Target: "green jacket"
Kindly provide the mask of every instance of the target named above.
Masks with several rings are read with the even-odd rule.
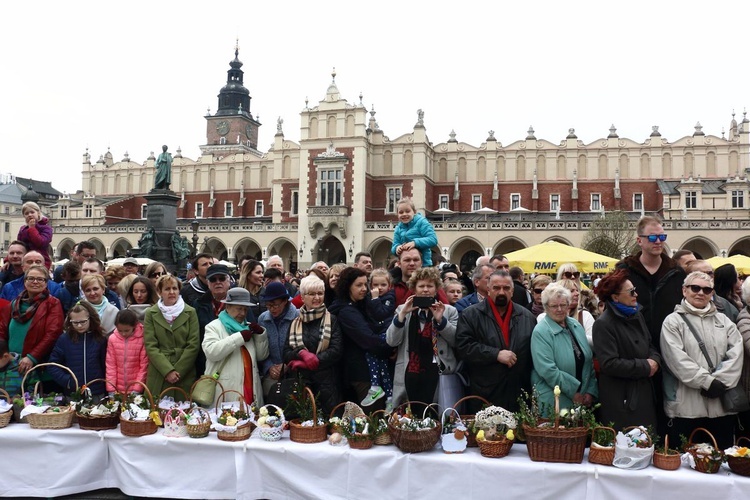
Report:
[[[535,328],[531,338],[531,353],[534,367],[532,371],[532,384],[538,392],[540,406],[543,405],[552,412],[554,408],[554,388],[557,384],[561,389],[560,402],[560,408],[572,408],[573,404],[572,400],[575,393],[588,394],[598,398],[598,389],[596,377],[593,366],[593,354],[588,344],[584,328],[574,319],[567,316],[566,321],[584,355],[584,363],[581,382],[575,378],[575,361],[570,336],[564,332],[562,327],[549,317],[545,317]]]
[[[174,369],[180,374],[180,381],[175,385],[185,390],[188,394],[193,383],[196,379],[195,360],[201,348],[200,343],[198,319],[195,309],[187,305],[170,327],[156,304],[146,311],[144,321],[144,342],[149,363],[146,383],[153,396],[156,404],[161,392],[172,385],[165,380],[165,376]],[[176,400],[181,400],[185,397],[176,391],[172,391]]]

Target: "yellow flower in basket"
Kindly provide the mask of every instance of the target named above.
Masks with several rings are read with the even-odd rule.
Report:
[[[479,430],[476,435],[476,439],[479,440],[483,440],[485,439],[485,435],[484,430]]]
[[[505,433],[507,434],[505,436],[508,440],[513,441],[515,436],[513,430],[511,429],[510,429]]]
[[[238,420],[233,416],[228,416],[226,420],[226,425],[229,426],[234,426],[237,424]]]

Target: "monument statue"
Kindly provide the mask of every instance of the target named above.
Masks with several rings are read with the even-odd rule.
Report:
[[[155,161],[156,172],[154,186],[155,189],[163,189],[168,190],[171,183],[172,154],[167,152],[167,145],[162,145],[162,152]]]
[[[178,263],[182,260],[187,258],[190,254],[190,247],[186,237],[180,237],[179,231],[175,231],[171,238],[171,244],[172,256],[174,263]]]
[[[138,244],[140,251],[139,257],[140,256],[153,259],[156,254],[156,244],[155,231],[153,227],[150,227],[143,235],[139,241]]]

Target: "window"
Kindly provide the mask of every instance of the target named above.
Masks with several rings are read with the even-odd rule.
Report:
[[[89,218],[93,217],[93,205],[89,204],[86,204],[84,208],[84,216],[85,218]]]
[[[732,208],[744,208],[744,191],[738,190],[734,190],[731,192],[732,200]]]
[[[147,204],[142,204],[141,207],[141,214],[140,218],[142,219],[146,219],[147,217],[147,212],[148,208]]]
[[[449,207],[449,196],[446,194],[443,194],[439,195],[439,208],[442,209],[448,209]]]
[[[482,207],[482,195],[480,194],[473,194],[472,197],[472,211],[477,211],[481,209]]]
[[[510,196],[510,209],[512,210],[516,209],[521,208],[521,197],[520,193],[512,193]]]
[[[263,201],[261,200],[256,200],[255,203],[255,215],[256,217],[260,217],[264,215],[264,210]]]
[[[195,218],[202,218],[203,216],[203,203],[201,202],[196,202],[195,205],[195,209],[194,214]]]
[[[224,205],[224,216],[227,217],[233,217],[233,203],[229,201],[226,201]]]
[[[4,212],[5,214],[9,214],[10,212],[10,208],[9,206],[5,206],[4,208]]]
[[[551,211],[555,211],[559,210],[560,206],[560,195],[558,194],[551,194],[550,197],[550,209]]]
[[[601,211],[601,197],[600,193],[591,193],[590,198],[590,211]]]
[[[685,208],[689,209],[693,209],[697,208],[697,191],[685,191]]]
[[[67,218],[68,216],[68,206],[66,205],[62,205],[64,206],[60,206],[60,218]]]
[[[4,225],[4,230],[7,234],[8,233],[10,232],[10,222],[5,222]]]
[[[340,206],[342,203],[342,169],[321,169],[319,177],[319,194],[320,192],[319,203],[320,206]]]
[[[295,216],[299,215],[299,191],[294,189],[291,193],[291,206],[290,215]]]
[[[632,206],[634,211],[641,211],[644,209],[643,202],[643,194],[641,193],[634,193],[633,196]]]
[[[385,213],[390,214],[397,213],[397,205],[398,201],[402,198],[402,192],[401,187],[388,187],[387,192],[386,209]]]

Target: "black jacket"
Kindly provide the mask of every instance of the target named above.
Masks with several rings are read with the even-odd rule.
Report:
[[[682,268],[672,259],[662,254],[662,264],[655,274],[651,275],[640,262],[641,251],[635,255],[627,257],[618,263],[616,267],[627,269],[629,273],[629,278],[637,290],[637,301],[643,308],[641,312],[650,332],[652,344],[657,352],[661,352],[660,345],[660,337],[662,325],[665,318],[674,311],[675,306],[680,303],[683,297],[682,292],[682,284],[686,275]]]
[[[335,315],[331,315],[331,335],[328,348],[317,354],[319,362],[318,370],[312,371],[304,369],[299,371],[305,383],[315,394],[319,394],[322,411],[325,415],[329,415],[333,408],[341,402],[342,398],[338,365],[343,353],[343,340],[340,326]],[[302,338],[305,348],[312,353],[316,353],[321,334],[322,320],[302,324]],[[284,347],[283,357],[284,363],[288,363],[298,358],[298,354],[302,347],[292,349],[287,341]]]
[[[604,312],[595,322],[593,328],[593,344],[600,367],[599,378],[600,420],[607,425],[612,421],[614,430],[635,425],[656,426],[656,406],[657,402],[653,377],[649,377],[650,371],[649,358],[662,365],[661,357],[652,344],[647,326],[640,313],[628,318],[608,304]]]
[[[531,383],[532,360],[530,346],[531,336],[537,321],[529,310],[514,302],[510,325],[510,347],[505,345],[504,339],[487,299],[464,310],[459,319],[456,334],[456,349],[458,357],[463,360],[470,379],[470,394],[480,396],[510,411],[518,411],[517,401],[522,389],[530,393]],[[512,368],[497,361],[498,351],[507,349],[513,351],[517,357],[517,362]],[[481,403],[475,400],[468,406],[474,412],[482,407]]]
[[[512,299],[513,302],[521,305],[526,308],[530,310],[533,302],[531,299],[529,292],[522,284],[517,281],[513,280],[514,288]]]

